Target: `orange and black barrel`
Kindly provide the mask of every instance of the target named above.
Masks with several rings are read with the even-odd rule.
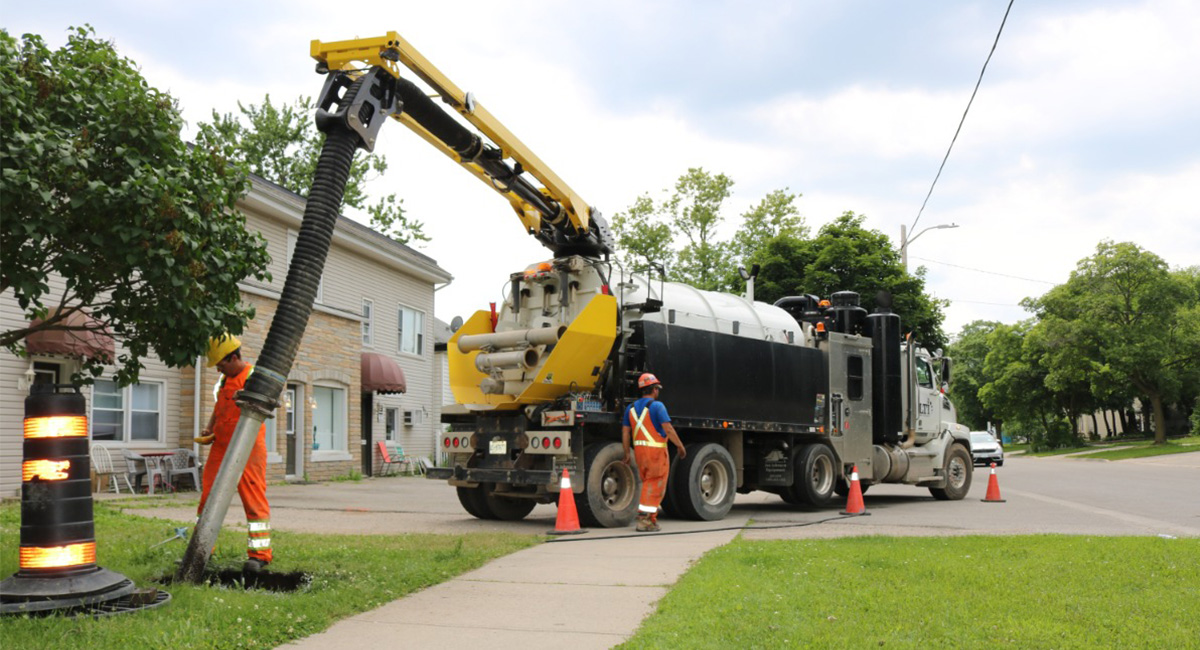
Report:
[[[134,590],[133,584],[126,576],[98,567],[94,526],[86,400],[76,385],[36,384],[25,402],[22,477],[21,521],[18,572],[0,583],[0,612],[5,614],[88,607],[123,597]]]

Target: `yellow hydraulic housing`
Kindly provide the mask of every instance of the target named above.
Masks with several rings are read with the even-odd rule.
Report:
[[[477,311],[450,339],[448,347],[450,385],[456,401],[473,410],[511,410],[526,405],[551,401],[571,391],[589,391],[594,388],[601,368],[612,348],[617,332],[617,308],[615,296],[599,295],[593,297],[569,326],[547,357],[536,367],[528,371],[533,377],[525,379],[528,383],[519,395],[486,395],[480,388],[480,383],[489,376],[476,368],[475,361],[481,351],[460,352],[457,340],[466,335],[491,333],[491,313],[484,311]]]

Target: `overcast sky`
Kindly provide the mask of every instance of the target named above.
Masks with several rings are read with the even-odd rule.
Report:
[[[308,43],[399,32],[463,89],[469,90],[587,201],[609,216],[624,209],[642,192],[657,196],[690,166],[727,174],[737,183],[724,211],[729,234],[743,211],[775,188],[800,193],[799,209],[814,231],[848,209],[867,215],[866,225],[898,241],[901,224],[912,224],[957,126],[1007,6],[1007,1],[608,1],[601,3],[526,0],[380,3],[350,6],[325,1],[168,3],[148,0],[26,3],[4,0],[0,25],[13,33],[38,32],[57,48],[68,26],[87,23],[140,66],[149,83],[176,96],[190,126],[270,94],[276,102],[318,94],[323,80],[313,72]],[[1104,239],[1135,242],[1177,266],[1200,265],[1200,71],[1200,3],[1187,1],[1017,0],[965,125],[916,230],[955,222],[959,229],[927,231],[910,245],[910,266],[927,266],[929,292],[950,302],[945,330],[952,335],[975,318],[1013,322],[1028,316],[1017,303],[1058,283]],[[456,278],[437,294],[436,316],[446,321],[497,301],[508,274],[547,257],[547,251],[525,234],[506,202],[398,124],[384,130],[377,150],[389,157],[390,171],[369,186],[373,194],[399,193],[410,216],[423,221],[433,240],[421,249]]]

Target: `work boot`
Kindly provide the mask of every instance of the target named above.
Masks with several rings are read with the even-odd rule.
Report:
[[[262,571],[262,570],[268,563],[267,561],[257,558],[249,558],[244,562],[242,569],[243,573],[250,574],[256,574]]]
[[[657,523],[649,516],[638,516],[636,529],[636,532],[656,532],[661,530]]]

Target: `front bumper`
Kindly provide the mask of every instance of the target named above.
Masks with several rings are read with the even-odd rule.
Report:
[[[974,465],[979,466],[987,466],[994,462],[999,466],[1003,465],[1004,459],[1002,452],[977,452],[979,453],[972,453]]]

